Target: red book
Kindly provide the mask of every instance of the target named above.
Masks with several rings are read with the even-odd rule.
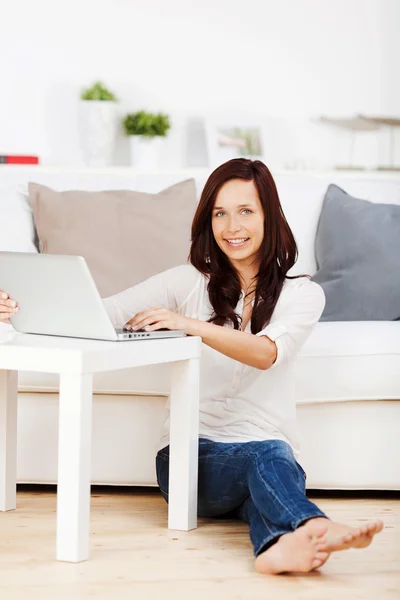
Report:
[[[0,155],[0,164],[39,164],[39,157],[35,156],[15,155]]]

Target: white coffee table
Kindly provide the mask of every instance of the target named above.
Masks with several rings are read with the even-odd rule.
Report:
[[[168,528],[187,531],[197,527],[198,424],[199,414],[199,378],[201,337],[188,337],[171,339],[115,342],[21,334],[12,330],[0,336],[0,511],[16,509],[17,404],[18,370],[60,374],[59,422],[56,559],[75,563],[89,558],[91,433],[92,421],[92,377],[93,373],[161,363],[172,363],[170,407],[170,457]]]

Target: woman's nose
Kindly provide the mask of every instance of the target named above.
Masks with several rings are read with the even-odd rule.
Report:
[[[239,230],[240,228],[240,224],[236,218],[233,218],[231,217],[228,222],[228,232],[235,232]]]

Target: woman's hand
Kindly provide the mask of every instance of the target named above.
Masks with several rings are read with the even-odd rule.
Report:
[[[7,293],[0,290],[0,322],[10,323],[9,317],[18,312],[19,308],[14,300],[9,297]]]
[[[138,313],[124,325],[124,329],[136,331],[140,329],[144,329],[147,331],[153,331],[161,329],[178,330],[183,330],[186,334],[190,333],[192,319],[183,316],[164,308],[154,307],[152,308]]]

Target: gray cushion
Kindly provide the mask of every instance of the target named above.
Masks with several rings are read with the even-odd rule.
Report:
[[[317,271],[312,279],[321,285],[326,295],[326,305],[320,321],[400,320],[400,206],[392,204],[380,204],[353,197],[335,185],[329,185],[324,200],[318,225],[315,244]]]

